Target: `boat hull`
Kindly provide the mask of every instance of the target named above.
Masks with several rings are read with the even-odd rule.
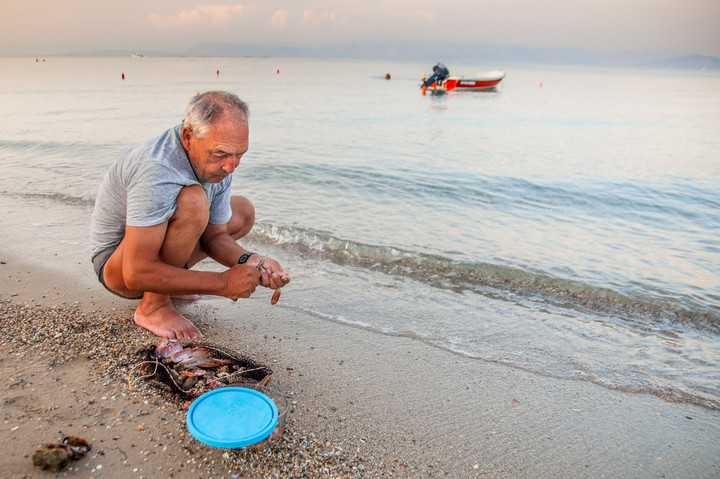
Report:
[[[495,71],[482,74],[475,77],[466,77],[462,76],[458,77],[453,76],[449,77],[439,84],[435,83],[427,87],[427,90],[440,92],[451,91],[495,91],[507,73],[501,71]]]

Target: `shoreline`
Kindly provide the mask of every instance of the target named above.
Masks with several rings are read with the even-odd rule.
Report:
[[[180,309],[200,327],[207,339],[251,356],[275,370],[270,385],[290,396],[293,405],[279,450],[250,454],[214,449],[195,441],[186,430],[179,406],[150,391],[137,391],[121,376],[97,375],[95,362],[110,361],[100,352],[116,348],[118,332],[130,342],[125,346],[156,343],[157,338],[131,324],[135,301],[122,300],[105,291],[93,276],[85,239],[91,206],[58,203],[46,198],[18,198],[5,195],[0,227],[5,238],[0,246],[0,298],[4,309],[26,306],[36,312],[38,331],[51,326],[68,328],[75,319],[66,317],[73,311],[97,334],[98,349],[90,360],[81,348],[72,360],[53,366],[49,363],[61,356],[64,336],[24,347],[3,332],[0,360],[4,377],[27,381],[2,391],[6,432],[13,441],[4,441],[1,468],[15,478],[42,474],[29,458],[40,443],[60,440],[59,433],[87,435],[94,449],[67,473],[79,477],[94,469],[97,476],[133,472],[139,476],[157,475],[179,477],[244,477],[303,474],[330,477],[662,477],[713,477],[720,474],[720,413],[687,404],[666,402],[656,397],[609,390],[588,382],[549,378],[497,364],[460,357],[409,338],[383,335],[327,321],[277,305],[270,306],[265,294],[235,303],[219,298],[181,304]],[[36,356],[43,343],[49,348],[43,357]],[[70,338],[88,341],[80,332]],[[92,427],[70,430],[84,423]]]

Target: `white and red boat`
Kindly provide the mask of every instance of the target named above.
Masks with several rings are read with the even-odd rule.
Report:
[[[471,77],[459,76],[450,76],[447,68],[441,64],[437,64],[433,69],[434,74],[424,76],[421,85],[424,95],[427,90],[434,92],[463,91],[495,91],[500,83],[505,78],[506,74],[503,70],[495,70],[481,73]]]

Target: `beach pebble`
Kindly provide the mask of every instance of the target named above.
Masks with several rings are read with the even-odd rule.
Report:
[[[174,467],[189,470],[197,463],[209,464],[207,450],[186,433],[182,401],[176,396],[156,388],[138,377],[134,367],[144,359],[143,353],[157,338],[136,327],[124,317],[107,316],[99,312],[84,311],[77,305],[52,307],[16,304],[9,300],[0,300],[0,347],[8,348],[18,355],[33,358],[44,356],[52,358],[51,367],[65,364],[77,358],[92,360],[97,379],[106,389],[105,395],[86,398],[85,404],[93,405],[100,401],[117,400],[119,392],[109,390],[112,386],[125,387],[128,394],[139,398],[132,403],[148,406],[135,415],[153,418],[152,407],[162,408],[164,417],[169,417],[173,410],[180,416],[173,438],[181,443],[191,442],[187,450],[188,464],[184,460]],[[390,477],[387,464],[363,457],[362,450],[352,443],[341,445],[329,440],[319,440],[314,431],[299,430],[295,418],[290,417],[282,436],[278,442],[253,451],[224,451],[216,456],[219,465],[236,477]],[[144,449],[139,456],[145,460],[151,452]],[[120,441],[122,436],[114,433],[109,440]],[[146,424],[137,426],[137,431],[146,430]],[[203,477],[197,469],[192,477]],[[103,466],[97,465],[94,470],[99,473]],[[7,427],[16,432],[21,426]],[[298,400],[291,400],[292,406],[298,406]],[[100,423],[110,430],[114,425]],[[139,468],[132,468],[136,474]]]

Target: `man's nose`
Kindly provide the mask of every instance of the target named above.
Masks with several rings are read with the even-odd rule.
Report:
[[[225,163],[223,166],[223,170],[229,174],[232,174],[237,167],[239,166],[240,160],[235,158],[231,156]]]

